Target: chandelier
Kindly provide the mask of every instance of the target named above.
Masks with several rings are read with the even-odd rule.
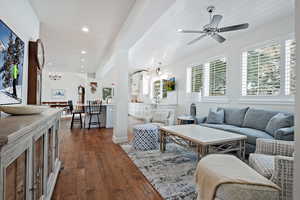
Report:
[[[49,72],[49,79],[52,80],[61,80],[62,76],[60,73],[53,72]]]

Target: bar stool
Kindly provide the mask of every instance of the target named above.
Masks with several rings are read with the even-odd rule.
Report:
[[[100,120],[101,108],[102,102],[99,103],[98,101],[88,101],[88,108],[87,113],[89,117],[89,125],[88,129],[92,128],[91,127],[91,125],[98,125],[99,128],[101,128]],[[93,116],[96,116],[97,118],[97,120],[95,121],[92,120]]]
[[[73,102],[72,101],[68,101],[69,105],[70,112],[72,113],[71,129],[72,129],[74,124],[77,123],[79,123],[81,128],[82,128],[82,114],[85,112],[81,109],[76,109],[74,110]],[[79,115],[79,118],[76,118],[76,115]]]

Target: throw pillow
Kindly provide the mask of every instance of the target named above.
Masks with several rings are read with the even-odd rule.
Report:
[[[282,113],[278,113],[270,119],[268,123],[266,128],[266,132],[267,132],[273,136],[275,135],[276,130],[283,128],[289,127],[292,126],[293,116],[293,115],[286,114]]]
[[[222,109],[210,109],[207,119],[207,123],[210,124],[223,124],[224,122],[224,110]]]
[[[243,124],[245,116],[246,113],[249,108],[250,107],[245,107],[247,108],[224,108],[224,123],[227,124],[236,126],[241,127]]]

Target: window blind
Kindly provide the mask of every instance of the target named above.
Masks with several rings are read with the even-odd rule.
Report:
[[[217,59],[212,61],[208,63],[209,70],[209,74],[206,74],[210,77],[207,77],[209,85],[208,89],[209,91],[209,96],[222,96],[226,94],[226,69],[227,65],[225,57],[221,59]]]
[[[296,73],[295,69],[296,65],[296,41],[294,40],[287,40],[285,44],[285,49],[286,67],[286,89],[286,95],[293,95],[295,94],[296,84]]]
[[[265,96],[278,95],[280,92],[280,44],[274,43],[267,46],[248,51],[243,53],[243,84],[242,89],[243,87],[242,94],[245,96]]]
[[[191,92],[199,93],[202,89],[203,85],[203,65],[198,65],[200,66],[196,66],[192,67],[191,72]]]

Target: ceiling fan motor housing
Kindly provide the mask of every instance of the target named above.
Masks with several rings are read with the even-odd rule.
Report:
[[[213,13],[215,11],[215,7],[213,6],[209,6],[208,5],[207,10],[209,13]]]

